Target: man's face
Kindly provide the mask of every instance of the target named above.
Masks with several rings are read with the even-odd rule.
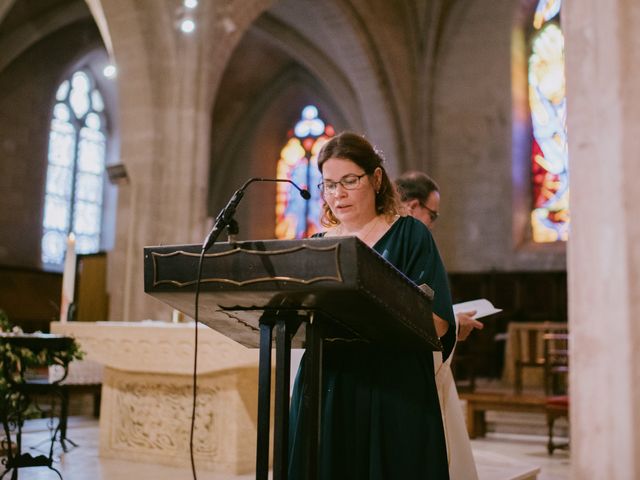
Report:
[[[426,202],[422,203],[417,199],[413,199],[403,203],[409,214],[423,223],[430,229],[438,217],[439,213],[440,196],[439,192],[433,191],[430,194]]]

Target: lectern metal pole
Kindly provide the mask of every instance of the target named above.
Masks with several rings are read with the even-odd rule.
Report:
[[[317,313],[311,312],[306,327],[306,350],[305,377],[308,381],[303,392],[303,407],[306,411],[304,417],[307,423],[304,430],[308,433],[306,440],[306,455],[307,461],[306,480],[316,480],[318,476],[318,463],[320,444],[320,435],[322,380],[323,344],[323,339],[320,331],[321,325]]]
[[[258,396],[258,414],[257,437],[256,470],[256,480],[268,480],[269,468],[269,450],[270,416],[271,380],[271,355],[272,333],[272,324],[260,322],[260,329],[259,375]]]
[[[276,370],[274,444],[274,466],[273,476],[274,480],[286,480],[288,475],[288,439],[289,417],[290,365],[291,337],[290,329],[295,328],[289,323],[297,317],[285,316],[277,321],[275,328],[276,358]]]

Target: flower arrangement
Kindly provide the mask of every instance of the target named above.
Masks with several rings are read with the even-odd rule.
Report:
[[[22,396],[16,391],[11,389],[11,383],[19,383],[24,381],[22,373],[53,365],[67,366],[70,361],[82,359],[84,355],[76,341],[70,341],[65,348],[45,348],[36,349],[20,346],[12,345],[8,342],[0,342],[0,366],[0,397],[1,403],[0,416],[5,419],[18,409],[23,410],[24,406],[20,404]],[[0,332],[5,335],[23,335],[22,329],[12,325],[6,313],[0,309]],[[35,416],[38,412],[30,410],[25,412],[27,418]]]

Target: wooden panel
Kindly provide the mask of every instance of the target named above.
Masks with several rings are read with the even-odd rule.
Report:
[[[34,269],[15,267],[0,266],[0,309],[4,309],[12,323],[21,327],[26,332],[42,331],[49,332],[49,323],[54,320],[58,320],[61,295],[62,275],[58,273],[41,271]]]
[[[106,283],[107,257],[105,252],[102,253],[77,255],[76,289],[75,294],[76,309],[75,320],[82,321],[104,321],[108,319],[108,299]]]
[[[499,378],[502,373],[504,358],[505,336],[509,322],[536,321],[546,321],[567,322],[567,295],[566,272],[482,272],[480,273],[458,273],[450,274],[451,291],[454,303],[480,298],[486,298],[503,311],[498,314],[482,319],[485,329],[473,331],[466,341],[458,344],[453,360],[453,368],[457,381],[473,376]]]

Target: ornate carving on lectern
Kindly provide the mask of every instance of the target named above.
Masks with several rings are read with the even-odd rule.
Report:
[[[244,264],[244,269],[240,271],[236,270],[237,278],[222,277],[215,274],[207,274],[206,262],[203,268],[201,283],[220,283],[241,286],[267,282],[282,281],[307,285],[322,281],[342,282],[343,278],[340,267],[340,244],[335,244],[325,247],[316,247],[308,245],[301,245],[291,248],[268,251],[236,247],[227,251],[205,254],[205,260],[215,259],[224,261],[231,267],[235,262]],[[195,267],[192,271],[177,269],[176,266],[183,265],[187,256],[195,260],[199,259],[200,253],[189,252],[182,250],[178,250],[167,253],[152,252],[153,266],[153,286],[168,284],[183,287],[195,284]],[[320,273],[308,278],[304,278],[299,275],[299,264],[303,262],[313,262],[315,268],[323,269]],[[172,272],[172,278],[167,278],[159,272],[161,268]],[[217,271],[223,270],[222,266],[218,265]],[[280,263],[278,257],[284,257]],[[230,268],[224,272],[234,271]],[[240,277],[246,274],[246,278]]]

